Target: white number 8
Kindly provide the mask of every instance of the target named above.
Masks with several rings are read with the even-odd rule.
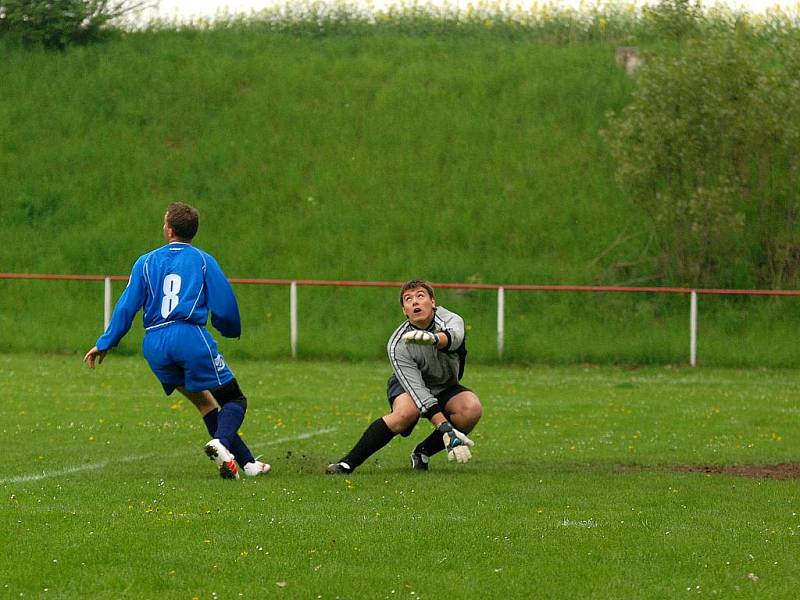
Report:
[[[178,294],[181,288],[181,276],[174,274],[169,274],[164,278],[163,285],[163,290],[164,296],[162,300],[161,311],[162,318],[167,318],[170,313],[175,309],[179,302],[179,298]]]

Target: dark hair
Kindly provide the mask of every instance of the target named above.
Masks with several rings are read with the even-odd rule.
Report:
[[[190,241],[195,237],[199,226],[199,215],[197,210],[193,207],[187,204],[180,202],[174,202],[167,207],[166,222],[168,227],[172,228],[176,236],[183,240]]]
[[[432,285],[428,281],[420,279],[412,279],[402,285],[400,293],[400,304],[403,305],[403,295],[409,290],[421,288],[427,291],[431,299],[435,299],[434,291]]]

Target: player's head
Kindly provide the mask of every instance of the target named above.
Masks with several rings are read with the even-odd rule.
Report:
[[[400,291],[400,302],[401,306],[404,305],[404,297],[406,293],[417,289],[421,289],[427,292],[428,296],[433,300],[435,300],[435,294],[432,286],[428,281],[421,279],[413,279],[403,284]]]
[[[415,279],[407,282],[401,287],[400,298],[400,302],[404,313],[411,323],[417,327],[426,328],[430,323],[433,318],[436,306],[435,296],[433,288],[429,282],[419,279]]]
[[[180,202],[174,202],[169,205],[165,214],[163,230],[166,238],[171,241],[178,241],[191,242],[197,232],[199,225],[199,215],[197,210],[193,207],[187,204]]]

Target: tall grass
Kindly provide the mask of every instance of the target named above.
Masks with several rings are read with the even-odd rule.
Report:
[[[605,214],[627,210],[611,182],[613,169],[596,134],[607,109],[623,105],[631,82],[614,66],[612,50],[603,46],[567,48],[497,41],[416,39],[401,36],[307,40],[294,37],[217,31],[200,34],[145,34],[100,47],[73,50],[59,56],[14,52],[3,69],[4,165],[2,223],[5,244],[0,259],[12,269],[125,272],[133,256],[159,241],[162,209],[167,202],[180,197],[196,203],[205,217],[197,243],[218,254],[231,275],[272,277],[399,278],[418,271],[434,279],[493,278],[585,281],[589,274],[584,260],[557,260],[565,251],[591,257],[614,239],[612,230],[586,235]],[[16,243],[34,234],[44,243],[33,252]],[[93,249],[86,248],[87,231],[92,231]]]
[[[379,7],[364,3],[336,0],[298,0],[244,13],[221,9],[212,17],[164,17],[117,20],[118,27],[129,30],[195,30],[228,29],[265,31],[312,37],[383,35],[387,33],[407,36],[472,37],[479,36],[564,44],[590,42],[629,43],[650,43],[679,38],[690,31],[698,35],[735,30],[747,35],[769,37],[797,29],[800,25],[800,15],[796,7],[774,6],[755,14],[741,8],[733,8],[720,4],[667,0],[646,4],[633,1],[581,1],[578,7],[564,6],[554,2],[534,2],[525,6],[497,0],[481,0],[464,4],[406,0]]]

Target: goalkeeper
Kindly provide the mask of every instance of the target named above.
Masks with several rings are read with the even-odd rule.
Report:
[[[429,420],[435,429],[429,436],[416,446],[411,455],[411,469],[427,471],[431,457],[442,450],[447,450],[449,460],[464,464],[470,460],[473,443],[466,435],[475,427],[482,415],[482,408],[477,395],[459,383],[464,371],[466,354],[464,321],[460,316],[442,307],[437,307],[433,288],[427,281],[413,280],[401,286],[400,303],[407,319],[390,336],[387,349],[393,372],[387,383],[387,397],[392,411],[369,425],[353,449],[339,461],[328,466],[327,474],[349,474],[399,434],[405,437],[410,435],[421,416]]]

